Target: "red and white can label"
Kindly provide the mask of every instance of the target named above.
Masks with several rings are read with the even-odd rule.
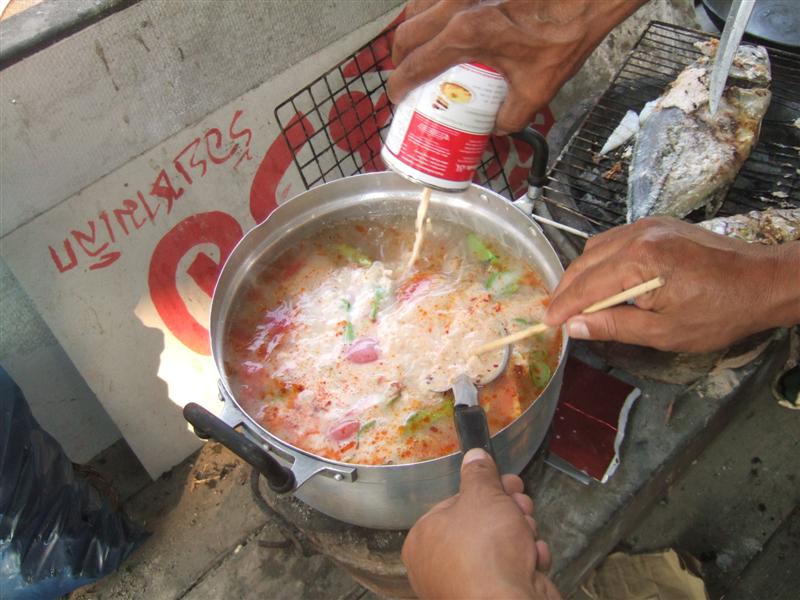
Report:
[[[383,160],[389,167],[410,179],[431,187],[451,191],[464,190],[470,185],[494,126],[497,113],[507,93],[507,82],[500,74],[488,67],[474,62],[456,66],[410,93],[397,107],[382,153]]]

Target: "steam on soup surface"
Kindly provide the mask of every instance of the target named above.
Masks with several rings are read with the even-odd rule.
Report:
[[[433,391],[462,371],[476,374],[499,363],[501,352],[470,359],[476,347],[507,332],[514,332],[540,321],[549,299],[541,277],[494,240],[479,237],[460,226],[442,221],[428,222],[423,250],[412,272],[401,278],[414,241],[414,219],[399,218],[339,223],[299,243],[270,262],[254,268],[252,278],[239,294],[225,338],[227,362],[225,366],[234,394],[245,410],[269,431],[288,443],[317,455],[354,464],[395,464],[425,460],[457,451],[458,443],[453,421],[452,394]],[[557,363],[561,345],[560,332],[554,331],[514,344],[507,368],[499,378],[479,390],[492,434],[514,421],[542,391]]]

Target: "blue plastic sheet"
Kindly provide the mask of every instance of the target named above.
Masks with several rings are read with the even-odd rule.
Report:
[[[60,597],[117,569],[122,562],[148,535],[136,527],[121,513],[114,511],[107,500],[73,470],[73,466],[56,440],[40,427],[30,411],[21,390],[4,370],[0,367],[0,598],[7,600],[46,599]]]

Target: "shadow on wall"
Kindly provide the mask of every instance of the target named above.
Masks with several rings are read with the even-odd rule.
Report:
[[[2,259],[0,261],[0,362],[28,395],[31,411],[44,428],[59,441],[66,454],[76,463],[84,463],[120,438],[121,434],[74,365]]]

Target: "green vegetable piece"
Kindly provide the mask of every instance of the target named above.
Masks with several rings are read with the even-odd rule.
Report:
[[[487,280],[485,284],[486,289],[495,297],[501,297],[510,295],[518,291],[521,274],[515,271],[501,271],[496,273],[492,273]]]
[[[262,399],[266,401],[279,402],[284,402],[288,399],[286,397],[278,395],[270,396],[269,394],[265,393],[262,397]]]
[[[467,235],[467,243],[468,247],[473,254],[479,261],[493,264],[499,261],[499,257],[492,252],[475,234],[471,233]]]
[[[377,421],[373,419],[369,421],[360,427],[358,434],[360,435],[372,429],[377,423]]]
[[[350,301],[346,299],[342,299],[342,306],[345,311],[350,311],[351,309],[351,305]]]
[[[522,318],[514,318],[513,321],[524,326],[530,326],[534,325],[534,322],[530,320]]]
[[[432,424],[440,420],[453,414],[454,407],[452,398],[447,398],[437,405],[432,407],[421,409],[411,414],[406,420],[404,426],[404,433],[411,434],[417,431],[427,424]]]
[[[371,307],[370,318],[373,322],[376,321],[378,312],[382,301],[385,295],[384,289],[378,288],[375,292],[374,296],[372,300]]]
[[[372,261],[360,250],[352,246],[345,244],[336,244],[334,247],[344,258],[358,265],[367,267],[371,265]]]
[[[533,384],[538,388],[543,389],[549,381],[552,375],[551,371],[546,361],[547,359],[547,353],[541,350],[537,350],[532,353],[529,362],[529,373]]]
[[[345,326],[344,333],[344,337],[345,341],[349,343],[354,341],[356,336],[355,337],[355,332],[352,324],[348,321]]]

